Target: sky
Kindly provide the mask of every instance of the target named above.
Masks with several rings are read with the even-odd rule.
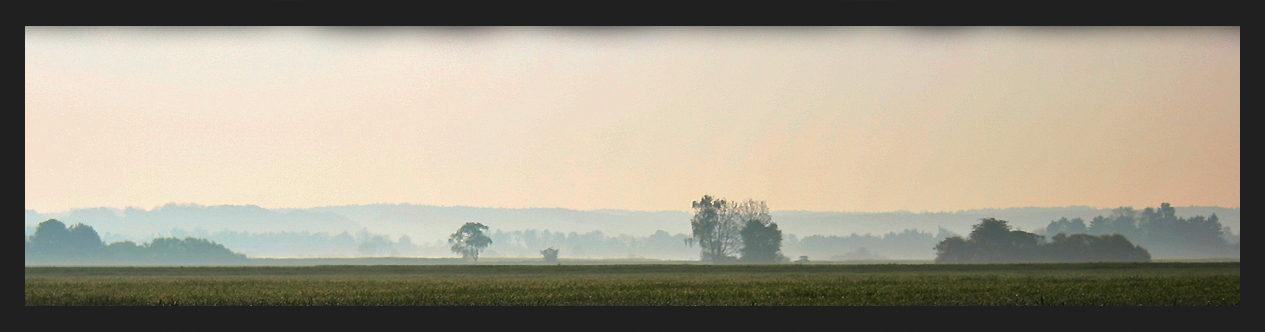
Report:
[[[516,208],[686,210],[703,195],[766,201],[772,210],[875,212],[1071,206],[1240,206],[1240,40],[1238,28],[751,28],[729,27],[564,28],[73,28],[27,27],[25,31],[25,208],[47,213],[89,207],[154,207],[169,203],[256,205],[271,209],[383,203]]]

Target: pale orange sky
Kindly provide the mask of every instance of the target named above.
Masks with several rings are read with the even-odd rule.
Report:
[[[686,210],[702,195],[767,201],[773,210],[864,211],[941,211],[1004,207],[1208,205],[1240,207],[1240,45],[1238,28],[963,28],[946,30],[902,28],[584,28],[375,29],[261,28],[26,28],[25,43],[25,208],[45,212],[97,206],[150,208],[167,203],[252,204],[270,208],[385,203],[495,207],[560,207],[574,209]]]

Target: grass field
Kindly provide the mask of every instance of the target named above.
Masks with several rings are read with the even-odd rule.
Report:
[[[629,265],[428,265],[177,267],[25,267],[25,306],[97,306],[101,305],[148,306],[635,306],[1140,306],[1238,306],[1240,302],[1240,262],[1222,263],[1105,263],[1065,264],[923,265]]]

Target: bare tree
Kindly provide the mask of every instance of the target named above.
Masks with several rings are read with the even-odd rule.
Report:
[[[741,225],[730,211],[732,206],[728,201],[716,199],[706,194],[701,200],[691,203],[696,213],[691,220],[694,239],[700,246],[702,260],[717,263],[728,261],[735,259],[741,246],[741,239],[740,235]]]
[[[693,241],[697,242],[701,249],[701,260],[716,263],[735,261],[744,248],[742,232],[748,221],[754,221],[762,225],[768,225],[772,222],[766,205],[763,201],[748,200],[744,202],[728,201],[706,195],[699,201],[693,202],[692,206],[695,210],[695,214],[691,221],[694,236]],[[692,244],[689,239],[686,244]]]

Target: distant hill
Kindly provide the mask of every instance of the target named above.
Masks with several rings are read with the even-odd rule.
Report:
[[[106,241],[123,240],[141,241],[158,236],[171,236],[173,229],[214,231],[231,230],[258,232],[300,231],[305,230],[312,232],[338,232],[363,228],[359,224],[341,215],[303,210],[273,210],[251,205],[230,205],[208,206],[174,203],[148,210],[129,207],[124,209],[100,208],[75,209],[58,213],[42,214],[32,210],[26,210],[25,226],[31,228],[50,218],[55,218],[69,224],[82,223],[94,226]]]

